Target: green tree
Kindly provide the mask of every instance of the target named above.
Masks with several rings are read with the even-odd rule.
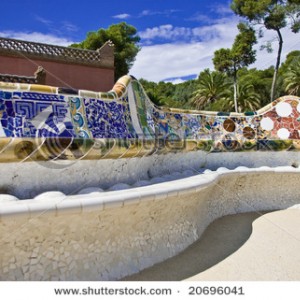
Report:
[[[262,70],[258,70],[255,68],[249,69],[243,68],[239,73],[239,77],[240,81],[245,82],[247,82],[252,85],[255,91],[259,96],[260,100],[260,106],[262,107],[266,105],[270,102],[270,91],[272,83],[272,80],[274,72],[274,67],[269,67],[268,69]]]
[[[209,69],[205,69],[204,71],[200,73],[198,81],[198,86],[194,93],[193,92],[193,97],[191,101],[191,105],[197,109],[202,109],[209,104],[221,99],[227,99],[228,92],[228,88],[230,84],[226,79],[226,75],[215,71],[211,72]]]
[[[166,97],[161,93],[159,93],[158,88],[158,84],[154,82],[148,81],[144,79],[140,79],[139,81],[142,85],[146,93],[151,101],[155,104],[159,106],[165,105]]]
[[[279,73],[282,77],[287,72],[293,62],[300,58],[300,51],[298,50],[294,50],[296,51],[291,51],[291,52],[287,54],[285,61],[281,64],[279,71]]]
[[[128,74],[129,70],[133,64],[136,56],[140,49],[140,47],[136,44],[140,41],[140,37],[137,34],[136,28],[130,25],[125,22],[120,22],[122,23],[112,25],[106,29],[101,28],[97,31],[89,32],[85,40],[80,43],[76,44],[72,44],[71,47],[81,48],[85,49],[96,50],[100,48],[106,42],[110,40],[114,44],[115,64],[115,81],[122,76]]]
[[[244,17],[253,24],[262,24],[268,30],[273,30],[277,33],[278,41],[278,49],[276,62],[275,67],[270,96],[272,102],[274,98],[278,70],[280,66],[281,55],[282,51],[283,39],[281,31],[289,24],[292,32],[297,33],[300,29],[300,11],[299,0],[233,0],[231,6],[234,12],[238,15]],[[290,19],[290,23],[286,21]]]
[[[240,82],[237,88],[237,95],[239,100],[238,103],[238,112],[253,111],[257,110],[260,106],[260,97],[258,93],[254,90],[254,86],[251,84],[247,82],[240,81]],[[227,101],[227,105],[226,110],[229,111],[234,107],[234,101],[232,100],[228,102]],[[225,110],[225,106],[223,109]],[[233,99],[232,96],[231,99]]]
[[[236,37],[231,49],[222,49],[215,51],[213,61],[216,70],[227,73],[227,75],[233,77],[234,97],[234,103],[235,111],[238,112],[237,82],[238,78],[237,79],[238,70],[255,62],[256,51],[252,49],[256,41],[255,31],[250,27],[243,23],[238,24],[239,33]]]
[[[197,81],[195,80],[188,80],[186,81],[175,85],[175,89],[173,97],[176,107],[186,108],[187,109],[192,109],[190,101],[192,99],[194,91],[197,89]]]
[[[194,91],[196,88],[196,80],[189,80],[182,83],[176,84],[169,82],[164,82],[162,81],[158,83],[148,81],[144,79],[139,80],[148,96],[152,102],[159,106],[163,106],[177,108],[181,108],[190,109],[191,107],[190,100]]]
[[[285,91],[290,94],[293,95],[300,96],[300,57],[296,57],[292,62],[288,70],[284,75],[284,81]]]

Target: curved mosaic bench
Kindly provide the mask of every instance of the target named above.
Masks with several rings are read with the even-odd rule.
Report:
[[[157,107],[151,103],[139,82],[132,77],[126,76],[119,80],[110,92],[104,93],[36,85],[0,83],[0,160],[1,164],[0,203],[0,280],[115,280],[136,272],[175,255],[199,238],[209,223],[224,215],[242,212],[289,208],[298,204],[299,161],[300,99],[292,96],[282,97],[259,111],[245,114],[195,111],[187,111]]]
[[[184,152],[202,150],[208,152],[221,152],[267,150],[298,150],[300,146],[299,139],[300,121],[300,106],[298,97],[289,96],[283,97],[256,112],[249,112],[244,114],[215,112],[189,111],[156,107],[148,98],[139,82],[128,76],[124,76],[118,81],[110,92],[104,93],[46,86],[10,83],[0,83],[0,118],[1,122],[0,131],[0,161],[5,162],[9,161],[74,160],[86,159],[88,160],[108,158],[141,157],[155,153]]]

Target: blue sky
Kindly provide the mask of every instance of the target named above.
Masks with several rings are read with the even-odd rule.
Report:
[[[124,21],[136,27],[141,38],[141,50],[130,73],[138,78],[144,78],[148,80],[158,81],[163,80],[167,81],[178,82],[195,77],[205,68],[214,68],[211,61],[214,51],[222,47],[231,47],[232,43],[237,32],[236,26],[239,20],[230,9],[230,1],[224,0],[135,0],[119,1],[115,0],[83,1],[53,0],[49,1],[27,0],[17,1],[2,1],[1,6],[0,36],[61,45],[68,45],[74,42],[82,41],[85,37],[87,32],[107,27],[112,24]],[[283,58],[290,50],[300,49],[300,43],[299,34],[295,35],[287,30],[283,30],[284,40]],[[265,68],[275,63],[275,51],[271,55],[263,51],[257,50],[257,61],[252,67]],[[257,47],[264,41],[274,40],[274,33],[267,31]],[[274,49],[276,50],[277,45],[275,40]]]

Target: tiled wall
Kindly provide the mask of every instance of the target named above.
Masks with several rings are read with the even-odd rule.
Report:
[[[143,155],[153,153],[157,150],[164,152],[181,152],[197,150],[202,150],[210,152],[228,151],[281,150],[296,150],[300,148],[299,136],[300,124],[300,101],[299,97],[289,96],[283,97],[257,112],[248,112],[243,114],[216,112],[187,111],[156,107],[148,98],[139,82],[127,76],[119,80],[109,93],[104,93],[53,87],[33,85],[0,83],[0,142],[3,148],[8,148],[7,153],[11,152],[11,160],[30,158],[34,160],[48,160],[65,154],[64,159],[73,159],[79,156],[89,159],[99,159],[103,156],[101,151],[96,152],[92,149],[95,142],[100,139],[110,139],[116,148],[105,158],[115,158],[122,155],[123,147],[131,149],[131,156],[139,156],[140,148],[144,148]],[[3,150],[0,154],[0,160],[4,161]],[[149,149],[144,145],[148,143],[153,146]],[[82,147],[82,140],[86,141]],[[94,154],[89,156],[90,150]]]

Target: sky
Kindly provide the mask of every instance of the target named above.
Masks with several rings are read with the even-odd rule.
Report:
[[[230,48],[238,31],[236,26],[241,19],[234,15],[230,8],[230,0],[129,0],[125,1],[111,0],[86,1],[53,0],[49,1],[35,0],[12,0],[1,2],[0,37],[5,37],[65,46],[84,40],[88,31],[95,31],[101,28],[107,28],[111,25],[124,21],[137,28],[138,34],[141,38],[140,45],[141,49],[129,73],[137,78],[143,78],[150,81],[169,81],[175,83],[179,83],[189,79],[197,78],[200,72],[206,68],[213,69],[212,57],[215,51],[221,48]],[[265,30],[264,36],[256,46],[257,52],[257,62],[249,67],[263,69],[275,64],[277,45],[275,32]],[[294,34],[287,29],[283,29],[284,44],[283,49],[283,59],[291,50],[300,50],[300,34]],[[270,54],[259,49],[262,44],[267,41],[273,41],[274,52]]]

